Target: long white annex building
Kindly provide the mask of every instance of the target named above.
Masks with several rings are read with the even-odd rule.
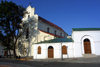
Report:
[[[72,38],[59,38],[47,41],[44,41],[44,43],[39,43],[34,45],[33,52],[34,50],[33,54],[34,52],[34,59],[40,59],[55,58],[63,58],[61,57],[66,58],[72,58],[83,57],[88,56],[92,57],[93,55],[93,57],[97,55],[100,55],[100,28],[74,28],[72,34]]]
[[[23,23],[22,24],[24,28],[25,29],[19,31],[21,32],[25,31],[23,35],[19,40],[18,47],[16,50],[17,50],[17,55],[24,56],[33,56],[33,59],[46,59],[51,58],[55,59],[66,58],[73,58],[89,56],[96,56],[100,55],[100,28],[73,28],[72,30],[72,34],[73,35],[69,36],[68,35],[63,29],[56,25],[48,21],[34,13],[35,11],[35,9],[30,6],[26,9],[26,13],[22,20],[23,20]]]

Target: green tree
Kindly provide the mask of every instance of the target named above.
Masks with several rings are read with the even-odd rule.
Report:
[[[8,44],[6,44],[6,46],[8,49],[12,49],[8,46],[12,46],[13,51],[14,53],[14,57],[16,57],[16,46],[18,39],[22,34],[21,32],[19,35],[19,29],[21,28],[20,23],[22,23],[22,21],[21,20],[24,14],[24,8],[18,5],[17,5],[14,3],[13,2],[1,1],[0,6],[0,30],[3,35],[6,39],[5,38],[6,43],[8,39]]]
[[[10,50],[12,50],[12,45],[10,45],[10,39],[9,38],[11,37],[7,36],[5,36],[1,33],[3,32],[0,32],[0,44],[5,47],[4,50],[7,51],[7,58],[8,56],[8,51],[11,59],[11,54]]]

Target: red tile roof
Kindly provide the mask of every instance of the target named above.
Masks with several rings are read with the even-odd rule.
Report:
[[[64,33],[64,30],[58,26],[54,24],[49,21],[48,21],[45,19],[39,16],[39,20],[43,21],[43,22],[48,24],[58,29],[63,31]]]
[[[63,36],[55,35],[51,33],[49,33],[39,29],[41,31],[50,35],[60,38],[65,38]]]

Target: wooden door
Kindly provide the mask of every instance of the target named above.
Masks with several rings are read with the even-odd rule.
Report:
[[[85,54],[91,54],[91,46],[90,42],[84,42],[84,48]]]
[[[54,54],[53,56],[53,47],[49,47],[48,50],[48,58],[53,58]]]

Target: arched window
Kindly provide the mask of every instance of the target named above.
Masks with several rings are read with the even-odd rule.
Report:
[[[50,28],[48,26],[47,30],[48,34],[50,32]]]
[[[27,27],[26,32],[26,39],[28,39],[29,35],[29,31]]]
[[[38,50],[38,54],[41,54],[41,47],[39,45]]]
[[[67,54],[67,48],[64,44],[64,46],[62,46],[62,54]]]

